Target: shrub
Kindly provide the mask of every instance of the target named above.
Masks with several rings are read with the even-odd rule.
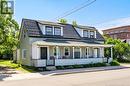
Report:
[[[83,68],[85,66],[81,65],[73,65],[73,68]]]
[[[125,63],[130,63],[130,60],[121,58],[118,58],[118,62]]]
[[[62,70],[65,69],[63,66],[56,66],[56,69]]]
[[[64,66],[65,69],[73,69],[73,66],[69,65],[68,66]]]
[[[121,64],[116,60],[112,60],[114,61],[110,62],[110,65],[113,66],[119,66]]]

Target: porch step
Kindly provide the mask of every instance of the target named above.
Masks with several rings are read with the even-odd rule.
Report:
[[[54,66],[48,66],[47,65],[46,70],[56,70],[56,67]]]

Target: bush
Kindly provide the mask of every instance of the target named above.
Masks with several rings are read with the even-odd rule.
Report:
[[[65,69],[73,69],[74,67],[70,65],[68,66],[64,66]]]
[[[125,63],[130,63],[130,60],[121,58],[118,58],[118,62]]]
[[[73,68],[83,68],[85,66],[81,65],[73,65]]]
[[[110,65],[113,66],[119,66],[121,64],[116,60],[112,60],[114,61],[110,62]]]
[[[95,67],[99,67],[106,66],[106,64],[104,63],[92,63],[90,64],[83,64],[79,65],[75,64],[77,65],[73,65],[61,66],[56,66],[56,69],[62,70],[65,69],[69,69],[80,68],[84,68]]]
[[[64,66],[56,66],[56,69],[62,70],[65,69]]]

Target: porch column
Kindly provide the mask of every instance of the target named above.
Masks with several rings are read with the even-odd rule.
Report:
[[[87,48],[87,59],[88,57],[89,51],[87,46]]]
[[[74,46],[73,48],[73,60],[74,58]]]
[[[113,47],[111,47],[111,58],[113,58]]]
[[[59,55],[59,46],[56,46],[56,59],[58,59]]]
[[[80,58],[82,58],[82,48],[80,46]]]

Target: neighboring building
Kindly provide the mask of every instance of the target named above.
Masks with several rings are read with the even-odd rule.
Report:
[[[103,34],[104,34],[111,37],[112,38],[117,39],[121,39],[121,40],[130,44],[130,26],[122,26],[120,27],[112,28],[104,30],[103,29]]]
[[[19,57],[17,54],[17,61],[22,64],[25,65],[38,67],[55,66],[71,65],[82,64],[86,64],[95,63],[104,62],[104,48],[107,47],[112,47],[112,45],[104,45],[104,39],[100,33],[93,27],[83,26],[79,25],[76,27],[70,24],[64,24],[53,22],[41,21],[37,20],[23,19],[22,22],[21,26],[19,40],[20,40]],[[108,61],[111,62],[112,60],[112,58],[109,58]],[[112,53],[111,52],[111,57],[112,57]]]

